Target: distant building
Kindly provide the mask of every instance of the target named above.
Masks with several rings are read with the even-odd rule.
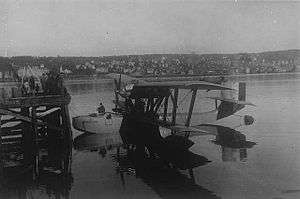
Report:
[[[104,67],[100,66],[102,67],[97,67],[96,69],[96,73],[108,73],[109,71],[108,67]]]
[[[250,73],[250,68],[248,67],[247,66],[245,71],[247,75],[248,74]]]
[[[60,73],[62,73],[67,74],[67,75],[72,73],[72,71],[68,69],[65,68],[64,70],[62,66],[60,68]]]
[[[8,66],[4,66],[0,67],[0,81],[4,82],[7,81],[15,81],[18,77],[16,70],[12,65],[6,65]]]
[[[17,72],[18,75],[21,79],[24,76],[30,76],[32,75],[37,77],[41,77],[43,73],[47,73],[50,71],[47,68],[42,65],[40,66],[34,66],[20,67]]]
[[[295,70],[296,72],[300,72],[300,57],[297,57],[294,61]]]
[[[194,74],[194,70],[193,69],[189,69],[188,71],[188,75],[193,75]]]
[[[147,70],[146,68],[146,73],[149,74],[154,74],[154,69],[152,68],[148,68]]]
[[[97,68],[94,66],[96,65],[91,64],[90,62],[86,62],[85,64],[86,68],[93,69]]]

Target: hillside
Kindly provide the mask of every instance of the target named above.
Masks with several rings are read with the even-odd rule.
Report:
[[[133,55],[88,57],[36,57],[30,56],[0,57],[0,71],[5,71],[10,69],[12,65],[18,67],[30,66],[43,67],[53,70],[59,70],[70,75],[93,75],[101,73],[116,72],[133,75],[146,76],[167,76],[190,75],[213,75],[236,74],[259,73],[282,72],[292,72],[300,69],[300,50],[295,49],[293,50],[271,51],[266,52],[252,53],[220,54],[155,54]]]

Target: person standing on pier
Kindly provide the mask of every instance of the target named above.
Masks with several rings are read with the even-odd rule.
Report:
[[[34,94],[35,90],[35,81],[33,76],[30,76],[29,78],[29,82],[30,94]]]
[[[41,87],[43,88],[41,88],[45,94],[47,91],[46,92],[47,88],[46,89],[47,80],[48,78],[46,73],[43,73],[40,79],[41,81]]]
[[[30,88],[30,86],[28,81],[27,79],[24,83],[24,92],[25,96],[29,94]]]
[[[63,94],[64,93],[63,84],[62,73],[61,75],[60,73],[56,75],[56,79],[57,87],[59,94]]]

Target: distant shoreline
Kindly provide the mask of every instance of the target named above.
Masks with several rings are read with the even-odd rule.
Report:
[[[186,80],[187,81],[196,80],[200,80],[203,78],[214,78],[222,76],[230,78],[234,78],[240,79],[238,78],[255,77],[259,77],[263,76],[267,77],[274,76],[295,75],[300,75],[300,72],[288,72],[284,73],[268,73],[248,74],[244,74],[228,75],[224,75],[204,76],[178,76],[158,77],[138,77],[137,79],[152,81],[182,81]],[[106,77],[93,77],[91,76],[90,78],[86,77],[87,78],[69,79],[65,79],[65,84],[68,85],[76,84],[89,83],[113,83],[113,79]]]

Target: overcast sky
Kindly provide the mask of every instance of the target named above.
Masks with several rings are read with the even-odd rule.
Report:
[[[264,2],[246,1],[176,1],[172,0],[150,1],[113,1],[106,0],[90,1],[84,0],[80,1],[42,0],[38,1],[28,0],[0,0],[0,56],[30,55],[39,56],[95,56],[129,54],[162,53],[222,53],[255,52],[274,50],[295,49],[300,49],[300,2],[284,1],[280,2],[268,1]]]

